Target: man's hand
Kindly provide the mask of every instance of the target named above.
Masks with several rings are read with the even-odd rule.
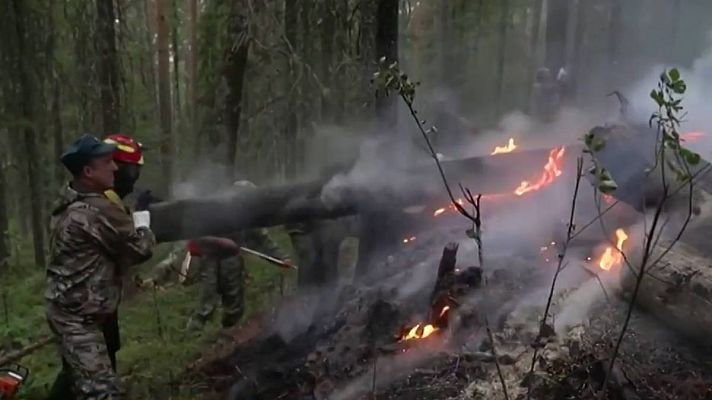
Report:
[[[143,211],[148,210],[151,204],[163,201],[163,200],[153,195],[151,190],[146,190],[138,194],[135,206],[135,211]]]

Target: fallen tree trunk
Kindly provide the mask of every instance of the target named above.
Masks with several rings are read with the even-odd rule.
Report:
[[[266,227],[322,219],[331,219],[376,210],[380,211],[398,210],[411,205],[448,203],[439,173],[433,165],[429,163],[404,170],[388,170],[366,179],[350,176],[337,177],[304,183],[262,188],[225,195],[172,201],[151,205],[152,227],[158,240],[162,242],[188,239],[206,235],[222,235],[249,228]],[[462,184],[474,193],[512,193],[523,180],[539,180],[552,149],[541,149],[491,156],[477,157],[443,162],[443,169],[453,185]],[[560,163],[569,165],[575,157],[571,156]],[[578,149],[572,147],[568,154],[578,154]],[[574,171],[564,167],[563,171]]]
[[[637,304],[672,329],[700,344],[708,346],[712,344],[712,290],[712,260],[703,256],[685,243],[678,242],[658,263],[649,267],[647,275],[643,278],[637,298]],[[624,296],[630,299],[634,288],[636,279],[631,271],[625,273],[622,283]],[[653,252],[652,261],[656,260],[669,245],[661,244]],[[638,265],[633,259],[633,266],[637,269]]]

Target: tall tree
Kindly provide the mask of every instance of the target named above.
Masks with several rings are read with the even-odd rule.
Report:
[[[172,125],[170,77],[170,70],[169,49],[168,40],[169,40],[167,15],[168,11],[167,6],[167,0],[155,0],[156,8],[156,16],[158,59],[158,86],[159,108],[161,132],[161,142],[162,168],[164,183],[164,193],[169,193],[173,180],[174,152],[175,153]]]
[[[7,164],[5,154],[5,145],[0,151],[0,275],[6,270],[10,254],[8,228],[9,230],[8,221],[8,210],[6,198],[7,194],[7,189],[6,172]]]
[[[504,79],[505,62],[507,39],[507,28],[509,21],[509,0],[502,0],[501,15],[499,25],[499,40],[497,73],[496,77],[497,91],[496,116],[499,117],[503,109]]]
[[[336,10],[332,1],[324,1],[322,4],[321,15],[322,19],[321,32],[321,66],[320,79],[323,84],[327,86],[327,90],[321,92],[321,98],[322,108],[321,106],[322,120],[331,121],[333,117],[334,85],[335,80],[331,72],[334,57],[333,50],[335,35],[335,30]]]
[[[118,56],[116,46],[115,23],[116,19],[113,0],[96,0],[97,14],[97,22],[96,45],[99,57],[98,69],[102,108],[103,133],[108,134],[120,132],[120,88],[118,68]]]
[[[570,84],[571,86],[571,95],[575,100],[580,96],[582,79],[580,78],[584,76],[584,65],[583,61],[584,47],[585,45],[584,40],[586,29],[587,20],[586,19],[588,2],[585,0],[578,0],[576,4],[576,19],[574,45],[573,63],[572,67]]]
[[[548,0],[547,6],[546,53],[546,65],[554,75],[565,65],[566,59],[567,28],[568,12],[568,0]]]
[[[299,2],[296,0],[285,0],[284,26],[287,51],[287,63],[288,75],[284,83],[287,100],[285,123],[283,135],[284,141],[283,143],[284,147],[283,156],[286,168],[287,178],[291,178],[296,174],[296,170],[294,150],[297,146],[298,125],[297,110],[297,102],[294,87],[298,74],[299,65],[296,61],[294,52],[297,46],[298,20],[298,8]]]
[[[43,204],[40,184],[42,180],[39,166],[42,159],[37,144],[33,123],[35,119],[34,108],[35,87],[32,83],[30,54],[32,53],[26,46],[26,33],[27,12],[24,8],[23,0],[12,0],[17,49],[16,53],[15,67],[19,80],[19,98],[22,120],[22,132],[25,152],[24,157],[27,169],[27,179],[31,200],[31,219],[35,264],[39,267],[44,267],[45,260],[44,251],[44,228],[41,208]]]
[[[609,6],[610,14],[609,19],[608,42],[608,62],[610,67],[618,66],[620,53],[620,44],[622,37],[622,30],[623,26],[622,15],[622,0],[609,0]]]
[[[180,63],[179,30],[179,4],[178,0],[174,0],[172,6],[173,10],[172,31],[172,41],[171,45],[172,49],[174,85],[173,91],[174,107],[174,116],[178,121],[181,108],[180,85],[180,78],[179,67]],[[180,125],[178,122],[176,125]]]
[[[398,61],[398,24],[399,0],[378,0],[376,12],[376,61],[385,58],[389,63]],[[379,120],[387,126],[392,127],[397,124],[397,111],[394,96],[378,96],[376,100],[376,112]]]
[[[227,85],[227,96],[225,102],[225,124],[227,131],[227,159],[228,173],[232,179],[237,169],[236,160],[236,154],[243,106],[242,101],[244,83],[249,45],[248,26],[248,0],[234,0],[231,5],[228,35],[229,35],[227,50],[225,59],[224,78]]]
[[[529,77],[527,89],[527,98],[531,98],[531,91],[536,72],[538,68],[538,48],[541,26],[542,12],[544,0],[533,0],[531,34],[530,32],[528,53],[529,57]]]
[[[189,75],[187,87],[188,93],[190,128],[190,132],[194,139],[194,154],[197,158],[200,154],[200,145],[201,143],[199,134],[197,130],[197,110],[198,106],[197,97],[198,67],[198,56],[197,51],[198,42],[197,38],[198,22],[198,0],[189,0],[189,12],[190,16],[189,23],[189,50],[188,61]]]

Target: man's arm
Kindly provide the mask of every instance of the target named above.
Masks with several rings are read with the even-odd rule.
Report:
[[[154,234],[149,229],[144,227],[136,229],[132,217],[128,213],[112,204],[108,206],[100,208],[100,212],[89,227],[91,233],[109,253],[119,258],[121,266],[132,266],[143,262],[151,258],[156,243]]]
[[[278,259],[283,260],[289,259],[289,256],[285,254],[272,238],[267,229],[263,228],[259,229],[251,230],[245,233],[246,246],[254,246],[256,250],[266,253],[266,254]]]

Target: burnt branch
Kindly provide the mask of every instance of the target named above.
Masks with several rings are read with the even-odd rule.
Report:
[[[540,323],[539,332],[533,344],[534,350],[527,380],[527,398],[530,398],[531,392],[532,378],[539,350],[542,346],[541,341],[553,334],[553,327],[547,325],[547,321],[549,314],[557,281],[560,273],[565,268],[564,259],[569,246],[574,236],[575,225],[574,220],[580,184],[583,174],[583,159],[580,155],[577,159],[576,179],[571,204],[566,238],[558,255],[558,259],[557,268],[552,279],[547,301],[543,315]]]

